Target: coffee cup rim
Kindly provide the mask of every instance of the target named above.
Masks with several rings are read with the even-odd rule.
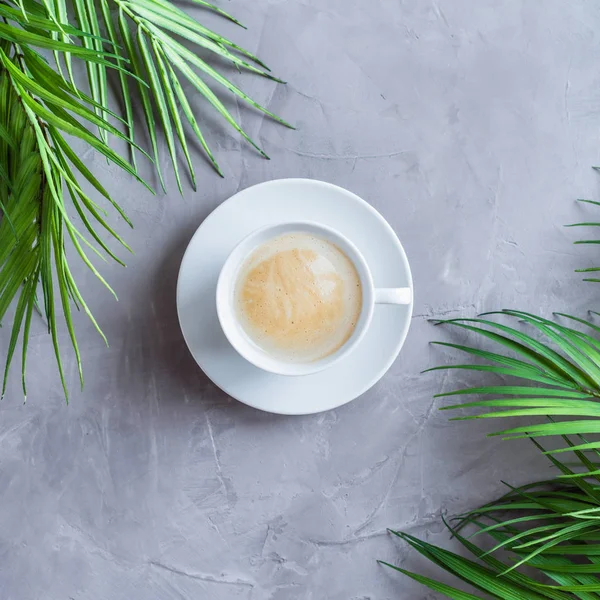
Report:
[[[239,354],[253,365],[265,371],[284,376],[295,376],[310,375],[329,368],[349,354],[363,338],[371,322],[375,303],[373,278],[368,265],[363,255],[348,237],[332,227],[313,221],[284,221],[260,227],[246,236],[232,249],[222,267],[218,278],[216,290],[216,307],[220,325],[228,341]],[[340,348],[330,355],[316,361],[295,363],[277,359],[258,347],[243,330],[236,316],[233,299],[233,294],[239,271],[247,257],[263,243],[280,235],[295,232],[307,233],[321,237],[334,244],[346,255],[356,268],[362,287],[362,306],[357,323],[350,337]]]

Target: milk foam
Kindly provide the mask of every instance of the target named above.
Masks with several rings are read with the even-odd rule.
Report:
[[[242,266],[236,282],[234,301],[239,322],[250,339],[263,350],[278,359],[290,362],[311,362],[322,359],[338,350],[352,335],[362,308],[362,289],[359,276],[352,262],[337,246],[319,237],[299,232],[284,235],[264,243],[253,252]]]

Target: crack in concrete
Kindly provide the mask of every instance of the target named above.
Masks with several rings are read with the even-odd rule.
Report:
[[[388,535],[387,529],[368,534],[347,539],[348,540],[320,540],[306,539],[307,542],[318,547],[333,547],[350,545],[363,542],[371,539]]]
[[[304,152],[291,148],[282,148],[299,156],[323,160],[339,161],[352,160],[352,161],[373,159],[390,158],[404,154],[411,152],[408,150],[393,151],[389,153],[378,154],[350,155],[345,155],[325,154]]]
[[[205,582],[223,585],[236,586],[241,587],[254,588],[255,584],[249,580],[237,579],[230,579],[224,576],[219,577],[214,575],[201,573],[191,573],[181,569],[167,565],[158,561],[148,561],[149,565],[159,569],[167,571],[177,575]]]
[[[207,412],[205,415],[209,436],[211,443],[216,469],[217,476],[226,494],[228,489],[224,480],[222,469],[214,437],[211,423]]]
[[[365,521],[354,530],[355,535],[362,531],[371,524],[378,515],[382,509],[388,502],[389,496],[397,482],[400,473],[404,465],[407,453],[412,446],[412,441],[420,435],[428,421],[435,407],[435,399],[433,399],[417,429],[410,435],[400,454],[398,465],[383,497]]]
[[[477,310],[477,307],[475,303],[470,303],[468,304],[462,305],[448,309],[438,309],[427,307],[426,312],[421,313],[412,315],[412,319],[423,318],[435,318],[445,316],[454,313],[472,309]]]

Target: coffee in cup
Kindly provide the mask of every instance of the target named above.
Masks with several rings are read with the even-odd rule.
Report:
[[[239,324],[253,343],[275,359],[286,362],[303,363],[318,361],[333,354],[345,344],[355,330],[362,308],[363,291],[360,277],[354,264],[338,246],[325,238],[308,232],[292,231],[265,241],[254,250],[240,267],[234,289],[234,307]]]

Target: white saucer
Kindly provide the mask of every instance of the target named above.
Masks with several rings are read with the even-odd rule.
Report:
[[[391,227],[375,209],[354,194],[332,184],[306,179],[288,179],[268,182],[243,190],[222,204],[206,218],[192,238],[182,261],[177,286],[177,307],[182,332],[192,355],[207,376],[230,396],[250,406],[269,412],[290,415],[310,414],[336,408],[354,399],[368,390],[385,374],[397,356],[407,335],[412,313],[412,305],[378,305],[369,330],[356,348],[346,357],[327,370],[301,377],[278,376],[258,369],[241,357],[226,340],[217,318],[215,294],[218,274],[229,253],[244,236],[261,227],[286,221],[314,221],[335,228],[350,239],[362,253],[370,267],[376,287],[412,287],[410,268],[403,248]]]

